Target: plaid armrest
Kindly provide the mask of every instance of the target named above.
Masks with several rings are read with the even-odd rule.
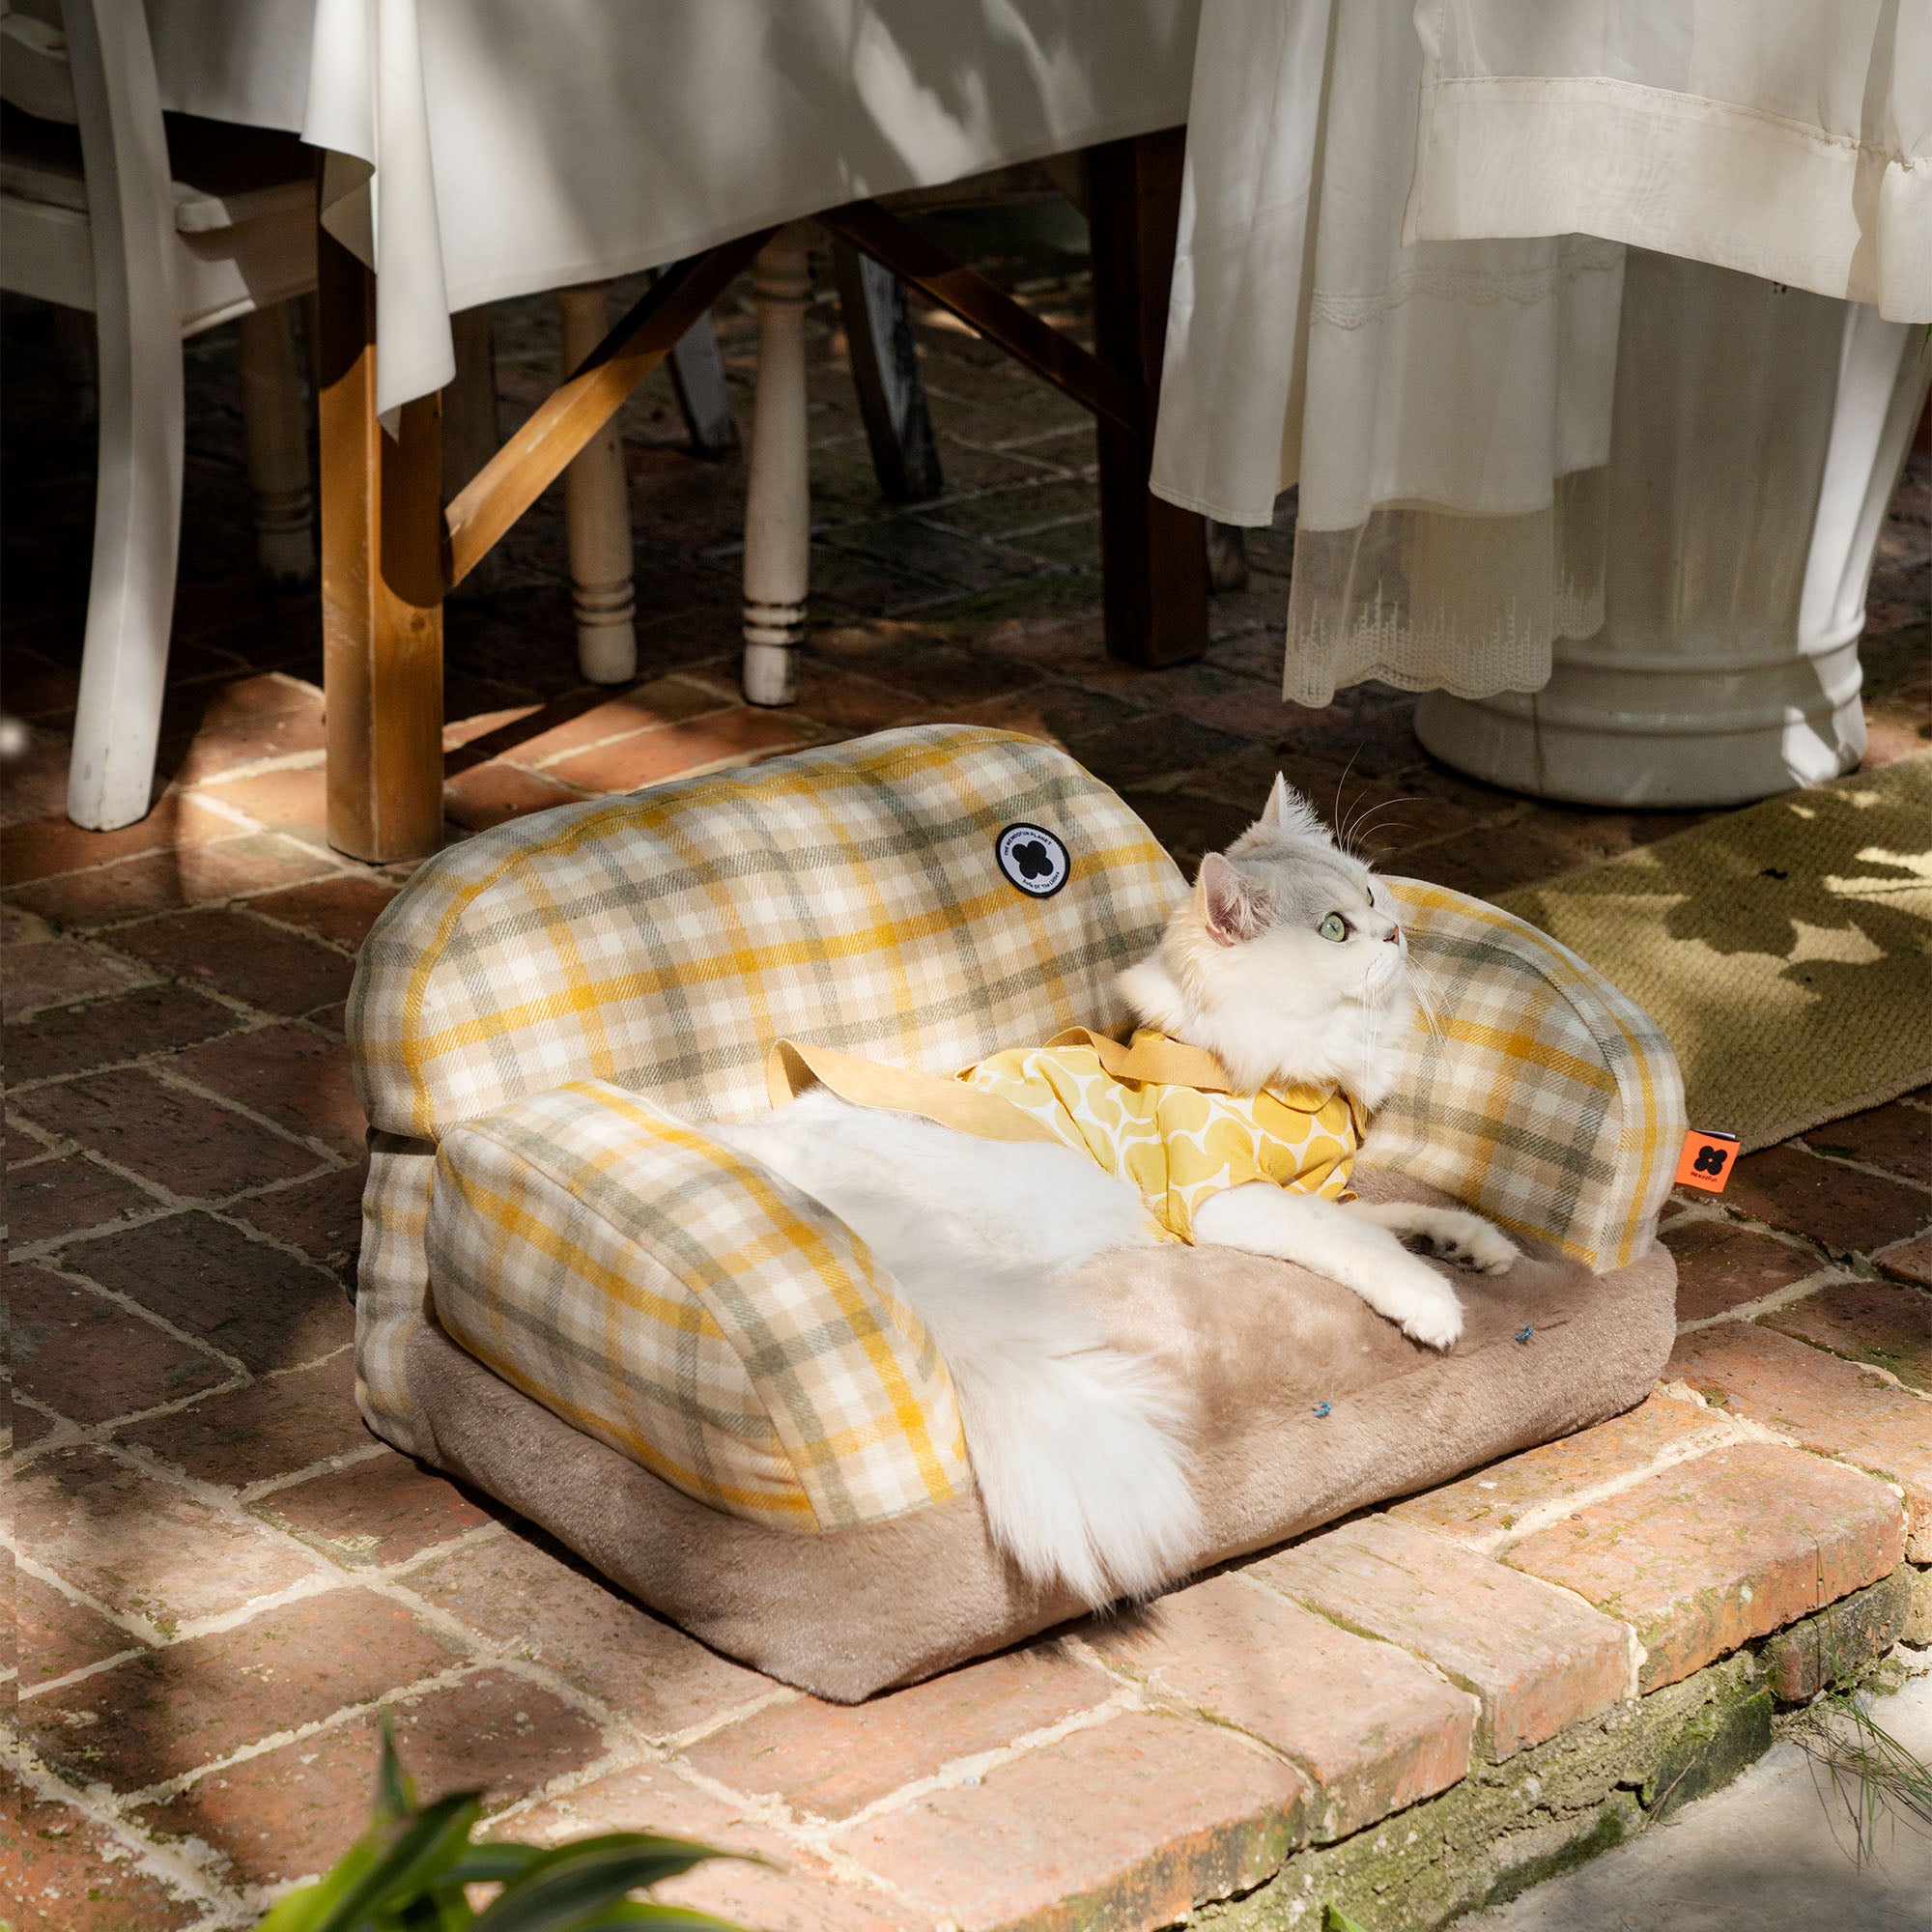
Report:
[[[1650,1017],[1577,955],[1508,912],[1462,894],[1415,880],[1391,879],[1408,939],[1414,979],[1429,1009],[1409,1047],[1404,1078],[1375,1119],[1363,1155],[1459,1197],[1518,1236],[1543,1240],[1601,1272],[1635,1260],[1653,1245],[1657,1214],[1670,1187],[1686,1122],[1681,1077],[1670,1046]]]
[[[562,1418],[714,1509],[770,1526],[813,1532],[885,1520],[971,1489],[963,1434],[951,1379],[917,1317],[898,1299],[859,1238],[830,1212],[748,1159],[633,1094],[595,1080],[526,1097],[446,1133],[440,1148],[424,1235],[436,1316],[450,1336],[485,1365]]]

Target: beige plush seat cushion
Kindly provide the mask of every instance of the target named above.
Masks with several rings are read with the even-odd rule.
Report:
[[[1227,1251],[1170,1246],[1104,1257],[1073,1279],[1112,1341],[1168,1364],[1196,1404],[1198,1489],[1208,1522],[1201,1566],[1279,1542],[1369,1503],[1436,1485],[1473,1466],[1604,1419],[1640,1402],[1668,1355],[1674,1333],[1674,1266],[1663,1249],[1603,1276],[1545,1253],[1495,1278],[1456,1275],[1469,1319],[1462,1343],[1446,1357],[1411,1343],[1341,1286],[1293,1266]],[[884,1520],[810,1536],[727,1517],[700,1504],[499,1379],[429,1324],[409,1343],[408,1376],[428,1456],[536,1522],[634,1596],[713,1646],[782,1681],[837,1701],[854,1701],[1005,1646],[1081,1611],[1071,1596],[1033,1590],[993,1548],[974,1492]],[[1418,1196],[1416,1185],[1365,1167],[1357,1172],[1365,1194]]]

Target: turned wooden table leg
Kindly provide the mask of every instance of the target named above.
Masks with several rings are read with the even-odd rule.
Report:
[[[758,319],[758,358],[746,513],[744,555],[744,691],[752,703],[779,706],[796,701],[798,673],[794,656],[804,638],[810,564],[810,520],[804,315],[811,291],[806,228],[796,223],[781,230],[760,249],[753,266],[753,294]]]
[[[1105,639],[1110,654],[1151,668],[1198,659],[1207,648],[1208,560],[1203,518],[1151,496],[1149,484],[1184,153],[1184,130],[1176,128],[1089,150],[1094,346],[1098,358],[1140,384],[1146,395],[1145,421],[1138,434],[1102,418],[1097,426]]]
[[[244,315],[240,326],[243,428],[247,469],[253,497],[259,560],[264,573],[278,586],[293,587],[313,583],[316,572],[315,507],[310,482],[306,412],[288,305],[280,303]]]
[[[617,422],[614,415],[570,464],[565,473],[568,546],[580,671],[589,683],[627,684],[637,672],[633,548],[627,478]],[[571,286],[556,292],[562,319],[564,374],[574,370],[603,340],[608,328],[608,284]]]
[[[322,575],[329,843],[353,857],[376,863],[427,856],[440,844],[442,821],[442,540],[440,398],[425,397],[402,410],[397,438],[387,438],[375,417],[374,278],[358,260],[324,230],[318,236]]]

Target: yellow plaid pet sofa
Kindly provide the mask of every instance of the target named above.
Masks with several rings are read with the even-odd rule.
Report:
[[[937,1072],[1071,1026],[1121,1027],[1115,973],[1151,947],[1185,882],[1127,806],[1060,751],[1012,733],[923,726],[507,824],[423,867],[371,932],[352,994],[350,1029],[373,1149],[357,1304],[357,1400],[379,1435],[478,1484],[694,1634],[777,1676],[836,1698],[859,1697],[1015,1640],[1078,1607],[1017,1578],[988,1541],[946,1364],[867,1250],[829,1211],[704,1132],[766,1107],[768,1048],[782,1037]],[[1475,1205],[1527,1243],[1531,1256],[1502,1278],[1460,1278],[1469,1327],[1448,1357],[1412,1346],[1336,1285],[1279,1263],[1179,1246],[1109,1258],[1075,1284],[1114,1341],[1167,1359],[1199,1385],[1202,1484],[1214,1561],[1617,1411],[1642,1398],[1670,1346],[1673,1271],[1651,1236],[1684,1122],[1674,1062],[1648,1019],[1571,954],[1504,913],[1438,887],[1394,881],[1434,1020],[1412,1039],[1407,1077],[1375,1122],[1356,1179],[1365,1194],[1435,1191]],[[1065,846],[1065,879],[1042,895],[999,863],[1003,833],[1042,827]]]

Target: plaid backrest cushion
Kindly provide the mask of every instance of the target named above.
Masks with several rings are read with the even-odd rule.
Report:
[[[691,1118],[746,1119],[767,1105],[762,1062],[773,1038],[791,1035],[899,1064],[948,1071],[1003,1044],[1125,1017],[1111,980],[1122,959],[1151,944],[1182,882],[1169,858],[1121,799],[1057,749],[1010,733],[938,725],[914,728],[511,822],[448,850],[423,867],[378,922],[362,951],[349,1009],[359,1094],[376,1129],[426,1139],[518,1096],[582,1079],[611,1079]],[[1000,831],[1013,822],[1037,823],[1065,841],[1071,867],[1064,889],[1035,898],[1009,882],[995,859]]]
[[[654,1105],[605,1082],[582,1082],[516,1101],[444,1135],[437,1159],[425,1236],[439,1321],[469,1353],[565,1419],[721,1512],[787,1529],[821,1530],[884,1520],[971,1488],[963,1435],[950,1378],[917,1317],[897,1298],[862,1243],[826,1208]]]
[[[1682,1081],[1671,1047],[1647,1014],[1569,950],[1496,906],[1417,880],[1392,879],[1427,1016],[1412,1039],[1405,1075],[1372,1122],[1363,1159],[1402,1170],[1468,1203],[1515,1234],[1548,1241],[1600,1272],[1627,1264],[1650,1248],[1657,1213],[1668,1192],[1686,1124]]]

